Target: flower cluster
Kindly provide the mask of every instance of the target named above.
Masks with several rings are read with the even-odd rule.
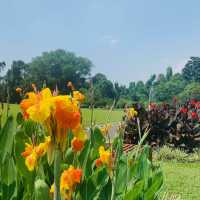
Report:
[[[60,184],[60,188],[61,196],[66,200],[71,200],[72,198],[73,191],[75,190],[76,185],[80,183],[82,175],[82,170],[77,168],[75,168],[71,165],[67,170],[63,171],[62,175],[61,173]],[[54,183],[51,187],[50,192],[53,193],[54,193]]]
[[[47,151],[49,144],[51,141],[51,140],[50,136],[49,136],[45,138],[45,142],[44,143],[40,143],[38,146],[34,146],[36,145],[26,143],[25,146],[26,144],[25,150],[26,151],[22,152],[22,155],[25,159],[25,163],[29,171],[33,171],[36,167],[37,165],[37,160],[44,155]]]

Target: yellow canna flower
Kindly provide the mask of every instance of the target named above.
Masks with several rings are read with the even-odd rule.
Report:
[[[34,150],[30,155],[26,157],[25,161],[25,165],[26,165],[29,171],[33,171],[35,168],[37,164],[37,156]]]
[[[78,91],[73,91],[73,98],[82,103],[84,101],[85,97],[83,94]]]
[[[134,108],[129,108],[127,111],[128,120],[129,119],[136,117],[138,114],[138,113]]]
[[[112,159],[112,155],[110,151],[109,150],[105,150],[105,149],[102,145],[101,147],[100,145],[99,150],[100,159],[102,163],[107,165],[110,166]]]
[[[29,171],[33,171],[37,165],[37,161],[40,157],[44,156],[47,151],[49,143],[51,142],[51,140],[50,136],[49,136],[45,138],[45,142],[43,143],[41,143],[37,146],[32,145],[34,144],[27,144],[26,142],[25,146],[26,144],[25,151],[21,154],[25,159],[25,164],[27,167]]]

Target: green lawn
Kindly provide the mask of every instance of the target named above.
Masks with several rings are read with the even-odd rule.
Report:
[[[164,190],[170,194],[176,195],[177,196],[182,200],[199,200],[200,198],[200,162],[194,163],[181,163],[165,162],[161,165],[164,172],[165,181],[164,186]]]
[[[93,117],[93,121],[97,124],[104,124],[109,122],[110,123],[114,122],[118,122],[122,120],[123,112],[122,110],[114,110],[111,112],[108,111],[110,110],[102,109],[94,109]],[[90,125],[91,117],[91,110],[89,109],[82,109],[83,120],[83,124],[86,126],[88,126]],[[20,110],[18,105],[12,105],[14,104],[10,105],[10,110],[9,112],[15,116]],[[4,121],[6,114],[6,106],[4,109],[3,117],[3,121]]]

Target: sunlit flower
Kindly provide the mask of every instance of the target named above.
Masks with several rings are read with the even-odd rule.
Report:
[[[75,137],[74,137],[71,142],[71,145],[74,151],[77,152],[82,150],[84,146],[84,141],[79,139]]]
[[[23,154],[21,154],[24,158],[28,156],[33,152],[34,146],[31,144],[25,143],[25,151],[21,153]]]
[[[19,93],[23,92],[22,91],[22,90],[19,86],[17,89],[16,87],[16,92]]]
[[[37,164],[37,156],[35,151],[33,151],[30,155],[26,157],[25,162],[26,165],[29,171],[33,171]]]
[[[107,165],[110,166],[112,159],[112,155],[110,151],[109,150],[105,150],[105,149],[102,145],[101,147],[100,145],[99,150],[100,159],[102,163]]]
[[[133,108],[129,108],[127,111],[128,120],[129,119],[131,119],[137,116],[138,114],[138,112]]]
[[[51,140],[50,136],[49,136],[45,138],[45,142],[44,143],[40,143],[39,145],[35,147],[35,149],[37,156],[41,157],[42,156],[47,152],[48,146],[51,141]]]
[[[80,124],[80,114],[78,105],[77,101],[74,100],[69,97],[70,96],[64,95],[66,96],[60,96],[54,97],[55,109],[55,118],[57,122],[58,126],[59,126],[62,128],[66,128],[73,129],[79,126]]]
[[[69,167],[69,168],[62,173],[60,180],[60,186],[61,194],[65,199],[70,200],[72,196],[73,191],[75,190],[75,186],[79,183],[80,183],[82,175],[82,170],[80,169],[76,169],[72,166]]]
[[[73,98],[82,103],[84,101],[85,97],[83,94],[78,91],[73,91]]]
[[[27,144],[26,142],[25,146],[26,144],[25,151],[21,154],[25,159],[25,164],[27,167],[29,171],[33,171],[37,165],[37,160],[41,157],[47,152],[48,146],[51,140],[50,136],[49,136],[45,138],[45,142],[43,143],[41,143],[37,146],[32,145],[34,144]]]

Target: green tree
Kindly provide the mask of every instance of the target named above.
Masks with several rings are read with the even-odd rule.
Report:
[[[184,78],[188,81],[196,81],[200,82],[200,58],[198,57],[191,57],[189,61],[187,62],[182,71],[182,74]]]
[[[173,72],[172,67],[168,66],[170,67],[167,67],[166,74],[166,79],[168,82],[173,75]]]
[[[90,74],[91,69],[93,65],[91,61],[86,58],[76,56],[75,54],[61,49],[57,50],[43,53],[42,55],[35,58],[32,61],[29,65],[28,71],[29,76],[29,80],[36,83],[41,88],[45,80],[48,86],[54,88],[58,86],[59,90],[64,91],[66,91],[66,82],[71,81],[72,81],[76,88],[78,89],[84,85],[85,84],[85,80]]]

